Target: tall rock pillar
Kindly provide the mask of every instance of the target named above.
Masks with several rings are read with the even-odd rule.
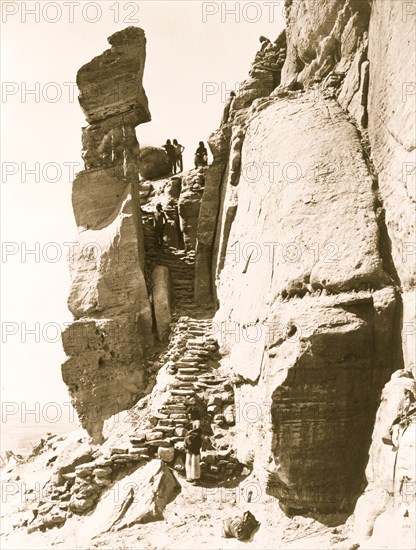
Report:
[[[74,316],[74,323],[65,330],[62,336],[64,348],[68,358],[62,366],[62,374],[82,424],[95,441],[101,441],[103,423],[105,419],[133,405],[146,388],[146,375],[143,363],[144,350],[152,341],[152,316],[144,276],[144,249],[138,188],[138,169],[139,147],[134,127],[150,120],[147,98],[142,85],[145,57],[146,38],[143,29],[130,27],[109,36],[110,48],[82,67],[77,74],[80,104],[88,122],[82,134],[85,169],[76,175],[72,193],[73,210],[78,228],[78,239],[69,259],[71,274],[71,287],[68,305]]]

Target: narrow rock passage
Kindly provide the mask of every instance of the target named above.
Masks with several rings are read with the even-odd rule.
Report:
[[[194,276],[195,252],[192,250],[188,252],[164,245],[163,248],[157,245],[153,224],[153,218],[152,214],[142,212],[142,218],[144,234],[146,261],[146,279],[148,286],[148,290],[151,290],[151,274],[153,270],[157,265],[168,267],[171,279],[171,287],[172,309],[173,311],[177,310],[181,312],[194,311],[198,308],[193,304],[194,288]]]
[[[210,483],[230,482],[242,473],[242,465],[233,457],[229,439],[230,429],[235,423],[235,412],[233,388],[226,374],[221,370],[217,336],[214,332],[212,320],[214,312],[212,307],[202,308],[194,303],[195,272],[194,267],[195,252],[182,250],[169,246],[160,247],[157,243],[151,213],[142,211],[146,260],[146,279],[150,293],[152,289],[152,273],[156,266],[162,265],[168,268],[170,274],[172,319],[170,340],[166,348],[148,363],[156,374],[155,385],[150,401],[151,411],[147,430],[139,426],[133,430],[130,439],[133,453],[151,457],[157,456],[172,466],[179,473],[184,473],[184,438],[191,424],[191,412],[198,411],[204,436],[204,452],[201,466],[203,482]]]

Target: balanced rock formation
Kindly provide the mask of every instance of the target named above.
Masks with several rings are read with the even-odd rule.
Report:
[[[63,332],[64,349],[69,357],[62,367],[63,378],[68,387],[82,424],[96,440],[100,440],[104,419],[134,404],[141,395],[146,385],[146,376],[142,361],[145,348],[151,344],[152,316],[144,275],[144,246],[142,225],[140,220],[139,173],[139,148],[135,133],[136,125],[150,120],[147,100],[142,84],[145,59],[145,37],[142,29],[130,27],[111,36],[108,40],[112,47],[78,70],[77,81],[80,91],[80,103],[89,124],[83,131],[83,156],[86,168],[75,177],[72,198],[75,218],[79,229],[78,243],[69,257],[72,283],[68,305],[76,321]]]

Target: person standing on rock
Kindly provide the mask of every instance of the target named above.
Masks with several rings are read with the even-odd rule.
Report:
[[[200,453],[202,445],[202,438],[201,429],[199,426],[189,431],[185,438],[184,443],[186,454],[185,468],[186,478],[190,483],[197,484],[201,477],[200,458]]]
[[[168,156],[170,174],[176,174],[176,152],[174,147],[169,139],[168,139],[163,147],[165,150]]]
[[[266,37],[262,35],[262,36],[259,37],[259,40],[261,44],[261,51],[263,51],[267,48],[272,45],[270,40]]]
[[[183,159],[182,154],[185,149],[186,148],[182,145],[178,143],[177,139],[173,139],[173,146],[175,150],[175,156],[176,168],[177,166],[179,172],[183,172]]]
[[[195,168],[206,166],[207,166],[208,157],[208,153],[203,142],[199,141],[199,146],[195,153]]]
[[[159,247],[162,247],[163,245],[164,230],[167,220],[165,213],[163,211],[162,206],[159,202],[156,206],[156,211],[154,214],[154,223],[156,242]]]
[[[221,126],[227,123],[228,121],[231,108],[236,95],[234,91],[231,91],[224,108],[223,117],[222,116]]]

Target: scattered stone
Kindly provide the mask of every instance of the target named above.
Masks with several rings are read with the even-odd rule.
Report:
[[[154,432],[148,432],[146,435],[146,440],[148,441],[152,441],[163,438],[164,433],[160,431],[156,431]],[[153,442],[152,445],[154,444]]]
[[[110,449],[110,451],[111,455],[116,454],[123,454],[128,452],[128,449],[126,448],[122,448],[114,447]]]
[[[76,498],[72,500],[71,499],[70,505],[71,509],[76,512],[84,512],[92,508],[95,502],[91,499],[80,499]]]
[[[175,448],[173,447],[159,447],[158,450],[158,457],[165,462],[169,463],[173,461],[175,456]]]
[[[93,474],[97,477],[100,478],[110,476],[112,473],[112,469],[109,467],[105,467],[107,468],[97,468],[93,470]]]
[[[100,478],[96,477],[94,481],[100,487],[104,487],[110,485],[111,481],[110,479],[106,478]]]
[[[159,447],[169,447],[171,446],[171,442],[165,439],[157,439],[152,441],[148,443],[152,446]]]

